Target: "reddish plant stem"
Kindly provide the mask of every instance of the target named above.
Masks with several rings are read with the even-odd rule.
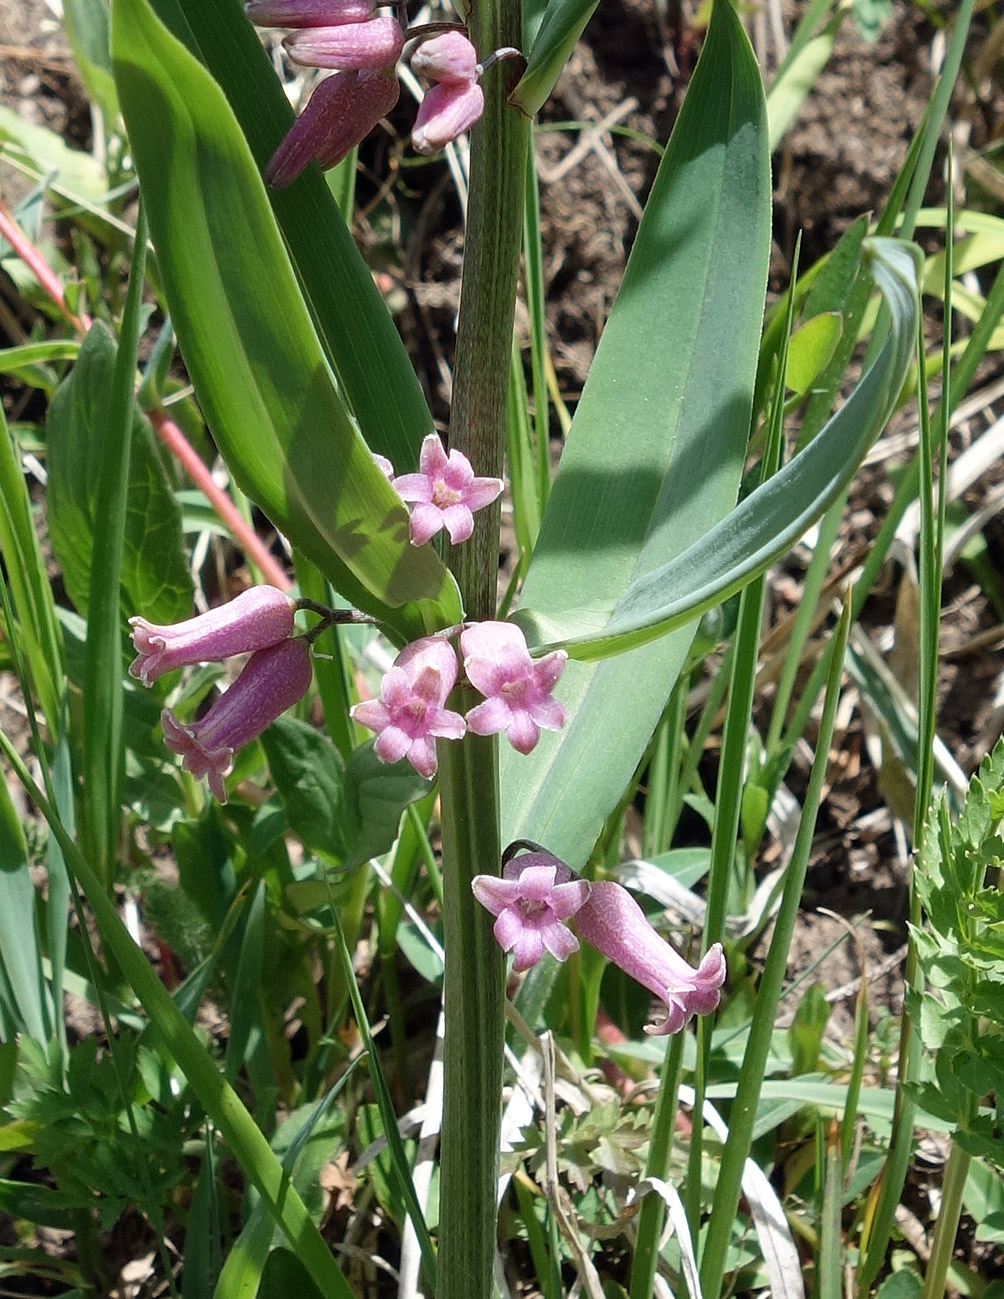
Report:
[[[48,296],[55,303],[78,332],[86,333],[92,322],[86,313],[76,314],[71,311],[66,302],[62,284],[58,276],[48,265],[41,253],[17,224],[7,206],[0,199],[0,233],[12,246],[15,252],[33,273]]]
[[[241,515],[230,498],[215,482],[209,469],[188,441],[179,426],[161,411],[148,412],[148,417],[164,443],[188,474],[197,487],[203,491],[221,520],[248,557],[272,585],[286,592],[293,584],[283,569]]]

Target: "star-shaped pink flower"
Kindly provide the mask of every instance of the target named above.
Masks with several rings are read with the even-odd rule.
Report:
[[[413,545],[421,545],[445,527],[453,545],[468,540],[473,530],[472,512],[491,504],[500,494],[504,486],[500,479],[475,477],[471,464],[463,454],[454,449],[447,456],[437,435],[429,434],[424,438],[420,453],[420,473],[400,476],[392,480],[392,485],[404,501],[412,505],[410,520],[410,539]]]
[[[431,778],[437,771],[435,738],[460,739],[466,731],[463,716],[442,707],[459,675],[456,653],[445,640],[431,637],[414,642],[403,649],[381,683],[381,699],[356,704],[350,711],[355,721],[379,733],[374,748],[382,762],[393,763],[405,758],[424,777]]]
[[[565,724],[567,714],[564,707],[551,693],[564,671],[567,655],[563,650],[554,651],[535,661],[531,658],[523,633],[514,624],[488,621],[470,625],[460,636],[467,679],[487,698],[467,714],[467,726],[474,734],[487,735],[503,731],[515,750],[528,754],[538,742],[541,729],[558,730]]]
[[[589,897],[590,883],[574,877],[569,867],[547,852],[530,852],[505,863],[502,876],[478,875],[472,881],[472,889],[478,901],[497,918],[493,930],[494,937],[504,951],[514,953],[514,971],[521,972],[536,964],[547,950],[561,962],[578,949],[579,943],[563,922],[578,912]]]

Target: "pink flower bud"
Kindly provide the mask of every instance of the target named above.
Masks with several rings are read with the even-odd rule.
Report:
[[[521,972],[536,964],[546,951],[562,962],[580,947],[577,939],[563,923],[578,912],[589,897],[591,884],[575,877],[568,866],[547,852],[530,852],[507,862],[502,876],[478,875],[471,882],[476,899],[497,918],[492,933],[504,951],[514,953],[514,971]]]
[[[375,5],[369,0],[247,0],[245,11],[248,18],[258,26],[295,28],[330,27],[346,24],[364,22],[375,14]]]
[[[279,189],[291,183],[315,159],[323,169],[331,168],[341,161],[396,104],[399,94],[399,83],[391,70],[365,72],[343,72],[323,80],[271,159],[264,173],[266,184]]]
[[[364,22],[332,27],[305,29],[285,39],[284,44],[291,59],[300,65],[344,70],[379,69],[394,65],[400,57],[404,40],[402,29],[395,18],[379,17]]]
[[[183,758],[183,766],[196,778],[208,777],[211,791],[220,803],[226,802],[224,778],[232,768],[235,752],[260,734],[287,709],[299,701],[310,687],[311,665],[309,648],[303,639],[286,639],[280,643],[258,651],[252,655],[236,680],[203,717],[189,724],[181,724],[168,709],[161,716],[166,747]]]
[[[646,1026],[646,1033],[664,1035],[679,1032],[694,1014],[708,1014],[717,1007],[727,971],[721,943],[710,948],[698,968],[694,969],[655,931],[634,899],[622,886],[610,881],[594,883],[588,899],[575,915],[575,925],[579,936],[607,957],[622,970],[666,1003],[666,1019],[658,1026]]]
[[[293,629],[294,605],[282,592],[272,586],[258,586],[245,591],[229,602],[184,622],[166,626],[154,625],[138,615],[129,619],[137,657],[129,667],[129,673],[147,686],[169,671],[186,665],[221,660],[233,655],[252,652],[276,644],[290,636]]]
[[[480,86],[475,83],[443,82],[432,86],[426,94],[419,108],[411,138],[413,147],[420,154],[431,155],[466,131],[479,120],[484,108],[484,97]]]
[[[472,84],[477,78],[477,54],[471,41],[459,31],[449,31],[420,44],[410,58],[411,67],[415,73],[435,82]]]
[[[425,778],[430,779],[437,771],[435,738],[458,739],[464,735],[466,727],[462,716],[443,707],[458,675],[457,655],[442,638],[430,637],[411,643],[402,650],[381,683],[381,699],[366,701],[353,707],[349,713],[356,722],[379,733],[373,750],[383,762],[394,763],[404,758]]]

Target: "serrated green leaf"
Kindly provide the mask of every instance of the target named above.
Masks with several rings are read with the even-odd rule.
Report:
[[[48,503],[51,540],[71,599],[81,613],[87,614],[103,421],[115,362],[116,344],[105,326],[97,321],[86,337],[72,372],[52,396],[47,423],[49,488]],[[182,542],[181,516],[154,445],[152,430],[138,408],[134,408],[126,526],[121,577],[123,614],[140,611],[153,622],[170,623],[191,616],[193,588]]]

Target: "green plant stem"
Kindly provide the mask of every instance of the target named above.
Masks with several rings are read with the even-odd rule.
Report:
[[[771,1042],[777,1006],[782,991],[792,935],[799,907],[826,769],[839,695],[843,656],[852,616],[847,604],[834,634],[836,645],[833,660],[835,667],[829,676],[814,758],[791,862],[787,870],[781,902],[757,998],[729,1122],[729,1138],[724,1149],[701,1261],[701,1292],[708,1297],[719,1295],[736,1210],[739,1202],[742,1173],[752,1140],[754,1122]]]
[[[487,1299],[492,1293],[504,1028],[504,959],[492,935],[491,917],[474,901],[470,881],[478,872],[497,872],[501,861],[497,739],[468,735],[460,743],[440,744],[444,911],[445,1087],[441,1163],[438,1299]],[[503,60],[484,77],[485,112],[472,137],[469,202],[449,441],[469,458],[479,475],[502,476],[506,402],[523,212],[523,198],[529,123],[505,101],[515,71]],[[500,508],[498,504],[478,514],[472,539],[450,553],[467,618],[490,619],[495,616]],[[501,46],[521,43],[520,0],[476,0],[469,15],[469,32],[481,58]]]
[[[925,1275],[921,1299],[939,1299],[946,1294],[946,1278],[953,1256],[957,1232],[963,1206],[963,1196],[972,1156],[953,1141],[942,1184],[942,1199],[936,1222],[930,1257]]]
[[[134,409],[134,394],[146,260],[147,225],[142,202],[137,211],[135,244],[112,380],[104,412],[96,501],[93,562],[90,576],[83,698],[83,743],[86,825],[91,856],[106,887],[110,887],[114,876],[121,817],[121,793],[124,778],[122,656],[122,630],[120,582],[126,520]]]
[[[646,1176],[664,1179],[668,1170],[677,1108],[679,1079],[683,1056],[684,1033],[677,1033],[670,1041],[664,1060],[660,1081],[660,1088],[652,1127],[650,1149],[646,1167]],[[659,1244],[665,1216],[665,1205],[660,1195],[650,1194],[643,1200],[639,1214],[637,1234],[630,1279],[630,1299],[648,1299],[653,1293],[654,1280],[659,1254]]]

